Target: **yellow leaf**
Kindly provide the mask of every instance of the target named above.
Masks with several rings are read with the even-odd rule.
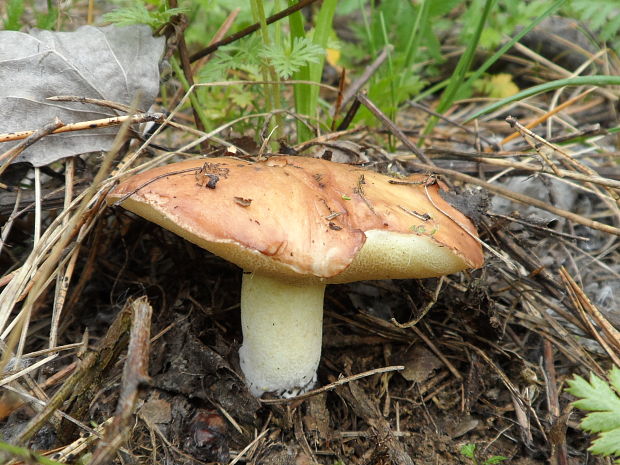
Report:
[[[340,50],[330,48],[326,48],[326,59],[329,64],[334,67],[337,67],[341,55]]]
[[[474,83],[474,89],[481,94],[485,95],[492,98],[504,98],[512,96],[519,92],[519,87],[512,81],[512,75],[505,73],[499,73],[501,74],[488,75],[478,80]]]

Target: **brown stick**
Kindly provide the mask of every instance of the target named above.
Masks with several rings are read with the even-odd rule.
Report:
[[[148,367],[150,332],[152,309],[146,297],[142,297],[131,302],[132,314],[132,324],[127,356],[123,371],[120,395],[114,419],[105,432],[105,440],[101,442],[95,451],[92,459],[89,463],[93,465],[103,465],[110,462],[127,438],[131,424],[131,418],[134,412],[138,398],[140,386],[149,380],[148,373]]]
[[[121,103],[103,99],[97,99],[88,97],[65,95],[56,96],[48,97],[45,99],[51,101],[70,102],[74,102],[86,104],[91,104],[96,105],[115,110],[125,113],[131,113],[135,110],[131,106],[127,105]]]
[[[130,115],[73,123],[63,125],[52,131],[51,134],[56,134],[75,131],[85,130],[122,124],[126,122],[130,124],[138,124],[148,122],[155,122],[162,123],[166,117],[160,113],[144,113],[142,114]],[[24,139],[36,133],[36,131],[31,130],[2,134],[0,134],[0,143]]]
[[[27,139],[0,155],[0,161],[6,160],[0,169],[0,175],[2,174],[13,160],[27,148],[46,136],[58,130],[63,124],[57,117],[54,121],[35,131],[29,131],[29,134],[21,139]],[[0,135],[0,142],[2,142],[2,135]],[[11,139],[15,141],[20,139]]]
[[[527,205],[531,205],[542,209],[565,218],[579,224],[608,233],[620,236],[620,228],[598,222],[566,210],[560,209],[535,198],[527,196],[462,173],[452,170],[416,161],[412,159],[408,161],[413,167],[424,171],[433,172],[446,175],[467,183],[481,186],[490,191],[502,196]]]
[[[472,155],[467,157],[467,161],[482,163],[485,168],[489,165],[501,167],[512,168],[517,171],[533,172],[552,175],[556,174],[543,166],[536,166],[530,163],[514,161],[505,159],[489,158]],[[557,168],[559,177],[572,179],[585,182],[588,182],[614,188],[615,189],[620,189],[620,180],[605,177],[598,173],[593,175],[589,175],[569,170]]]
[[[183,30],[187,24],[187,19],[184,13],[180,15],[181,20],[178,28],[178,47],[177,47],[183,73],[186,80],[190,88],[194,86],[194,82],[191,63],[190,62],[188,50],[184,35],[184,31]],[[196,127],[201,131],[205,131],[205,127],[196,108],[192,104],[192,110]],[[177,0],[170,0],[170,8],[177,8],[178,4]],[[206,140],[202,150],[208,150]]]
[[[374,114],[386,127],[391,132],[405,145],[405,147],[415,154],[418,158],[428,165],[434,165],[430,158],[426,156],[422,150],[410,141],[408,137],[404,134],[402,130],[397,127],[394,122],[391,121],[368,97],[362,93],[358,93],[356,98]]]
[[[230,13],[213,36],[208,45],[209,46],[223,39],[225,34],[228,33],[240,11],[240,8],[237,8],[230,12]],[[207,63],[211,57],[207,56],[203,57],[204,58],[193,63],[192,68],[192,72],[195,73],[199,68]]]
[[[562,421],[558,395],[556,370],[554,364],[554,358],[552,345],[548,338],[543,338],[543,365],[545,374],[548,403],[552,424],[557,428],[553,428],[549,435],[550,439],[552,463],[554,462],[558,465],[568,465],[568,454],[567,452],[565,428],[558,427]]]

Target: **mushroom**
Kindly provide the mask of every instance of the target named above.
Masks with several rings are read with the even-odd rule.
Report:
[[[108,203],[119,202],[123,207],[171,231],[242,268],[241,311],[243,342],[239,352],[241,368],[252,393],[257,396],[273,390],[279,395],[307,390],[314,385],[321,352],[323,303],[325,285],[363,280],[436,277],[483,265],[483,256],[474,224],[439,195],[440,185],[425,175],[415,175],[399,180],[354,166],[305,157],[274,156],[263,161],[253,162],[228,157],[195,159],[156,168],[131,177],[116,187],[108,196]]]

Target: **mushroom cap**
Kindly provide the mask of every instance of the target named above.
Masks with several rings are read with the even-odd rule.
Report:
[[[474,224],[439,195],[440,186],[424,175],[412,175],[393,184],[394,178],[354,166],[305,157],[275,156],[262,161],[252,162],[229,157],[193,159],[152,169],[131,177],[120,184],[108,195],[108,203],[120,201],[123,207],[222,257],[246,270],[293,281],[313,279],[327,284],[372,279],[433,277],[483,265],[483,255]]]

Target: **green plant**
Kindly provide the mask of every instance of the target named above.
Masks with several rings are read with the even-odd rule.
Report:
[[[314,29],[312,33],[312,41],[315,46],[319,47],[324,51],[327,46],[329,37],[332,32],[332,24],[338,0],[324,0],[315,19]],[[295,106],[298,113],[313,117],[317,116],[319,89],[316,85],[297,84],[294,89]],[[293,79],[302,80],[320,84],[324,65],[324,53],[315,61],[310,61],[293,74]],[[300,10],[289,17],[289,24],[292,40],[300,39],[306,37],[304,19]],[[312,133],[299,122],[297,127],[298,141],[303,141],[312,137]],[[289,0],[289,5],[293,4],[294,0]]]
[[[52,29],[57,25],[58,11],[52,0],[47,0],[47,7],[45,11],[40,11],[40,7],[34,5],[34,0],[8,0],[6,7],[6,17],[2,21],[3,28],[6,30],[19,30],[25,25],[24,18],[25,11],[34,11],[35,26],[42,29]]]
[[[565,390],[579,399],[572,403],[577,408],[589,412],[580,423],[581,430],[599,434],[588,450],[594,454],[615,457],[616,463],[620,463],[620,396],[620,370],[615,365],[608,374],[608,381],[602,379],[590,372],[589,382],[577,375],[568,382],[569,387]]]
[[[9,0],[6,6],[7,10],[7,16],[3,23],[5,30],[19,30],[21,26],[21,22],[20,21],[25,8],[24,0]]]
[[[137,1],[133,4],[108,13],[103,16],[103,21],[113,23],[121,26],[135,24],[145,24],[156,30],[170,21],[173,16],[188,11],[184,8],[168,8],[167,2],[158,2],[153,9],[148,9],[142,1]]]
[[[259,51],[258,55],[272,65],[279,77],[286,80],[299,71],[303,67],[311,63],[319,63],[321,58],[324,54],[324,49],[313,43],[308,37],[295,37],[290,45],[286,44],[275,44],[270,47],[266,47]]]
[[[313,65],[321,64],[324,54],[324,49],[306,37],[285,39],[265,45],[259,36],[252,35],[220,49],[210,61],[197,72],[197,81],[202,83],[223,81],[231,78],[260,81],[267,77],[269,81],[274,76],[279,80],[285,80],[291,77],[295,78]],[[210,87],[198,89],[200,100],[211,117],[231,117],[235,106],[240,110],[263,110],[258,107],[261,95],[264,99],[271,98],[265,95],[265,86],[227,86],[227,89]],[[300,92],[301,96],[296,103],[296,112],[316,118],[316,102],[317,98]],[[263,66],[268,66],[276,76],[263,75]],[[299,87],[311,87],[306,84],[295,84],[295,91]],[[314,97],[315,105],[309,105]],[[283,87],[278,86],[279,93]],[[227,94],[224,100],[222,94]]]
[[[440,113],[445,112],[456,100],[470,96],[474,88],[474,83],[479,81],[492,65],[524,35],[547,17],[557,12],[567,0],[556,0],[552,3],[545,0],[535,0],[526,4],[505,0],[473,0],[467,3],[458,0],[407,2],[392,0],[378,2],[370,1],[368,8],[363,0],[344,0],[339,7],[341,13],[350,13],[354,3],[363,14],[358,26],[353,28],[359,42],[345,45],[343,55],[350,57],[348,66],[359,67],[359,59],[368,58],[369,51],[374,58],[385,44],[393,44],[393,50],[385,65],[374,75],[369,87],[369,96],[382,110],[393,118],[403,102],[409,99],[420,100],[431,94],[442,93],[435,109]],[[459,44],[465,48],[454,70],[449,77],[420,92],[437,73],[437,65],[442,63],[445,59],[441,51],[439,38],[454,28],[461,31],[458,37]],[[479,50],[497,48],[502,41],[516,30],[516,26],[523,26],[514,36],[480,65],[476,65],[474,58]],[[436,118],[431,118],[424,133],[429,133],[436,122]],[[369,112],[361,111],[359,117],[372,122]],[[389,30],[385,26],[385,18],[389,18]]]
[[[321,81],[325,51],[337,0],[324,0],[315,17],[314,29],[306,32],[303,17],[299,11],[289,17],[290,33],[286,35],[283,21],[270,25],[266,25],[266,18],[269,14],[282,9],[281,1],[253,0],[180,0],[180,8],[170,9],[166,0],[121,0],[123,7],[104,16],[104,20],[118,24],[141,23],[157,28],[180,12],[186,13],[189,23],[186,33],[186,41],[206,46],[215,31],[213,25],[221,24],[233,10],[239,10],[233,32],[256,22],[260,25],[260,31],[219,49],[210,60],[196,71],[196,83],[204,83],[235,80],[270,81],[271,84],[198,88],[191,102],[195,109],[198,105],[207,119],[201,118],[206,128],[211,129],[224,119],[233,118],[250,109],[261,112],[290,107],[281,103],[282,95],[286,95],[280,82],[291,78],[317,83]],[[294,88],[296,113],[317,118],[318,87],[306,84],[296,84]],[[312,136],[312,132],[302,125],[298,129],[298,139],[304,140]],[[176,74],[179,75],[178,63],[173,63]],[[179,76],[186,90],[188,84]],[[289,4],[298,3],[291,0]]]
[[[620,5],[617,0],[573,0],[567,9],[567,13],[583,21],[591,30],[595,32],[598,38],[603,41],[609,41],[612,48],[618,53],[620,53]]]
[[[529,24],[542,14],[549,7],[549,0],[534,0],[526,2],[516,2],[512,0],[497,0],[496,5],[487,19],[484,29],[480,36],[479,47],[484,50],[493,50],[498,48],[504,41],[506,36],[514,34],[524,26]],[[472,34],[476,19],[479,15],[482,0],[474,0],[471,7],[463,14],[462,18],[464,25],[460,35],[460,43],[466,43],[467,37]]]
[[[424,0],[420,2],[403,2],[399,0],[370,1],[367,6],[362,0],[349,0],[341,3],[338,10],[342,14],[357,14],[362,18],[350,26],[356,36],[356,41],[343,46],[344,65],[348,68],[358,68],[366,62],[375,59],[388,45],[390,50],[385,64],[374,73],[368,87],[368,97],[393,119],[401,103],[423,88],[426,83],[422,73],[415,67],[416,63],[432,59],[438,62],[442,60],[438,35],[443,26],[439,19],[463,0],[450,0],[439,2]],[[371,123],[375,118],[366,110],[361,110],[358,118]]]
[[[405,2],[394,0],[386,0],[376,4],[372,1],[367,9],[361,0],[357,0],[363,19],[355,30],[362,47],[351,44],[345,46],[345,55],[358,59],[369,52],[374,56],[387,44],[393,45],[393,49],[386,63],[375,75],[369,86],[369,97],[386,113],[393,118],[402,103],[421,90],[430,78],[436,73],[437,65],[446,60],[441,52],[439,38],[450,29],[458,28],[462,31],[458,38],[465,49],[454,70],[447,80],[432,87],[422,95],[443,90],[436,110],[441,113],[447,110],[456,99],[469,96],[472,91],[472,85],[509,47],[502,48],[502,52],[494,55],[482,65],[481,69],[475,71],[473,78],[467,79],[472,71],[473,59],[480,43],[492,44],[491,37],[485,37],[488,22],[495,24],[493,46],[497,46],[499,40],[512,31],[517,23],[525,18],[534,25],[536,21],[531,21],[548,2],[541,0],[535,2],[536,8],[528,9],[516,6],[507,0],[500,0],[500,7],[496,8],[496,0],[474,0],[466,5],[460,0]],[[425,132],[430,132],[437,121],[431,117]],[[343,5],[343,10],[351,8],[351,0]],[[361,112],[361,117],[367,119],[369,113]],[[423,68],[418,65],[423,62],[430,63]],[[389,31],[386,25],[386,18],[389,18]],[[548,8],[547,15],[556,10]],[[514,15],[518,17],[510,23]]]
[[[494,465],[502,462],[509,459],[507,457],[501,456],[492,456],[485,460],[481,462],[478,459],[476,455],[476,445],[472,443],[469,443],[462,446],[459,452],[464,456],[468,458],[472,461],[473,465]]]
[[[432,93],[441,95],[435,110],[442,113],[448,110],[456,100],[468,97],[476,88],[489,95],[506,96],[484,89],[485,74],[513,44],[547,17],[566,7],[567,0],[533,0],[526,5],[508,0],[453,0],[406,2],[399,0],[324,0],[316,10],[311,25],[299,10],[288,17],[288,29],[284,20],[267,26],[265,18],[286,6],[282,0],[178,0],[190,23],[185,33],[188,43],[203,46],[210,40],[217,26],[235,9],[240,8],[235,24],[235,31],[257,21],[261,26],[260,31],[217,51],[209,62],[197,69],[196,82],[204,83],[237,80],[270,81],[275,84],[234,85],[198,89],[191,103],[203,109],[205,127],[209,129],[249,111],[262,112],[292,106],[280,100],[290,94],[282,82],[289,79],[311,82],[293,85],[296,112],[316,122],[320,103],[318,84],[321,80],[327,43],[333,35],[332,22],[335,14],[357,14],[357,19],[348,23],[357,40],[342,43],[341,64],[349,70],[361,70],[384,49],[390,50],[384,64],[373,74],[368,86],[368,93],[371,100],[394,120],[404,101],[421,99]],[[176,11],[168,9],[166,0],[114,0],[130,7],[107,17],[119,22],[136,21],[153,25],[169,19]],[[454,28],[461,31],[456,38],[464,49],[453,72],[444,81],[435,81],[440,65],[445,59],[440,38]],[[581,16],[604,29],[605,37],[617,28],[618,18],[601,25],[599,14],[581,12]],[[479,50],[497,48],[502,40],[506,43],[479,65],[473,60]],[[298,122],[297,135],[299,142],[310,138],[313,132],[302,122]],[[374,117],[365,109],[361,109],[356,119],[375,124]],[[616,0],[598,0],[605,12],[612,11]],[[570,4],[572,11],[580,12],[583,0],[576,0]],[[431,117],[424,132],[429,134],[437,120]],[[503,103],[531,94],[531,89],[527,89]],[[318,121],[328,127],[330,120]],[[435,83],[423,91],[431,79]],[[287,0],[289,7],[298,0]],[[511,34],[515,34],[509,41],[503,40]]]
[[[479,8],[481,6],[476,4],[484,1],[482,12],[473,21],[474,25],[472,33],[467,36],[467,45],[465,51],[461,56],[454,71],[448,81],[448,83],[440,98],[436,111],[442,113],[450,107],[459,94],[470,91],[467,87],[463,85],[464,80],[472,65],[476,50],[487,19],[496,0],[479,0],[479,2],[473,2],[469,9]],[[425,129],[425,134],[429,134],[438,120],[436,117],[430,118]]]

